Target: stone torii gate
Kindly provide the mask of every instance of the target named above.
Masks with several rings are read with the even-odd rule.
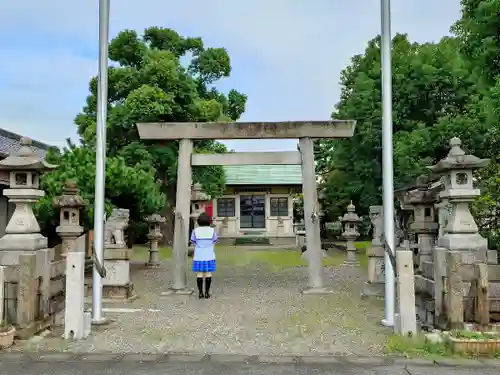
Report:
[[[264,122],[239,122],[235,123],[215,122],[138,123],[137,128],[141,139],[161,141],[170,140],[179,140],[179,152],[174,231],[173,256],[175,266],[173,272],[173,283],[170,291],[161,295],[175,294],[188,295],[194,291],[187,288],[187,268],[188,238],[192,176],[192,166],[223,165],[301,165],[302,173],[302,185],[304,201],[304,215],[307,243],[308,277],[308,286],[302,292],[308,294],[323,294],[331,292],[324,287],[318,204],[313,140],[319,138],[347,138],[353,136],[356,123],[354,120],[335,120],[329,121]],[[262,139],[296,139],[299,138],[299,152],[262,152],[214,154],[193,154],[193,140]]]

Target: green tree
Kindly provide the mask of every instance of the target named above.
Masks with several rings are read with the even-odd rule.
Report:
[[[52,207],[53,198],[60,195],[67,180],[75,181],[80,190],[80,195],[89,202],[82,215],[82,225],[93,228],[93,208],[95,185],[95,150],[88,147],[77,147],[68,141],[68,145],[61,154],[58,150],[50,150],[46,157],[49,162],[58,165],[58,169],[43,175],[41,184],[46,194],[36,206],[37,216],[44,229],[49,230],[59,223],[58,213]],[[161,185],[156,179],[156,172],[150,163],[144,160],[142,164],[128,165],[122,156],[107,157],[105,203],[108,215],[113,207],[129,208],[131,220],[140,221],[144,215],[156,212],[165,204],[165,197],[161,190]]]
[[[107,153],[111,158],[120,156],[126,165],[147,165],[151,162],[156,172],[156,176],[162,183],[162,189],[167,199],[167,205],[162,212],[167,218],[167,225],[164,232],[166,238],[171,240],[173,229],[173,210],[175,203],[178,146],[178,142],[166,142],[159,144],[140,140],[136,127],[137,122],[233,121],[238,119],[244,111],[247,97],[233,89],[227,94],[218,91],[214,85],[217,81],[230,75],[231,70],[230,59],[225,48],[206,48],[200,38],[184,38],[171,29],[149,27],[140,38],[134,30],[121,31],[111,42],[109,48],[109,58],[116,64],[109,68],[109,90],[107,136]],[[90,94],[82,111],[75,120],[82,143],[91,148],[95,141],[96,123],[97,81],[95,77],[89,82]],[[222,167],[196,168],[193,172],[193,179],[201,184],[205,192],[214,197],[222,194],[225,179]],[[214,141],[199,141],[194,143],[196,152],[226,152],[225,146]]]
[[[400,187],[411,182],[424,171],[426,166],[443,157],[448,151],[448,140],[455,135],[463,137],[468,146],[473,147],[480,142],[481,133],[475,122],[464,119],[454,119],[454,114],[465,112],[470,99],[475,93],[474,82],[466,63],[457,51],[457,41],[452,38],[444,38],[437,44],[423,44],[411,43],[406,35],[397,34],[393,40],[393,113],[395,186]],[[381,130],[382,116],[381,105],[380,36],[369,42],[364,54],[352,57],[351,63],[341,74],[341,97],[331,117],[339,119],[357,119],[357,127],[353,138],[320,142],[317,147],[318,167],[324,178],[325,191],[331,214],[335,217],[341,214],[352,198],[362,214],[367,214],[369,205],[381,204],[382,178],[381,162],[382,158]]]
[[[461,7],[462,11],[461,18],[452,26],[452,30],[460,42],[459,47],[461,52],[467,59],[470,63],[470,67],[474,70],[479,78],[478,83],[481,87],[489,87],[495,83],[500,71],[500,19],[498,16],[500,13],[500,0],[461,0]]]

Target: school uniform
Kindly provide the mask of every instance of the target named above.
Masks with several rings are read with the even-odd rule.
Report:
[[[191,241],[195,245],[193,260],[192,271],[198,273],[207,273],[216,271],[216,263],[214,247],[217,240],[216,230],[211,227],[199,227],[192,230]]]
[[[192,271],[199,274],[211,273],[216,271],[216,263],[214,247],[217,240],[216,230],[208,226],[195,228],[191,233],[191,242],[195,245],[193,260]],[[210,298],[210,294],[209,292],[212,280],[211,275],[207,277],[197,277],[197,283],[199,294],[199,298]],[[203,283],[205,286],[205,293],[203,293]]]

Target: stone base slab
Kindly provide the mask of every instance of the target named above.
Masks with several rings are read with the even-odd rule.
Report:
[[[366,255],[369,257],[382,257],[382,259],[385,255],[385,249],[383,248],[385,247],[372,245],[366,249]]]
[[[17,251],[33,251],[47,248],[47,238],[39,233],[35,233],[21,234],[16,233],[14,234],[7,234],[0,238],[0,249],[10,251],[8,250]]]
[[[121,247],[116,247],[118,248],[105,248],[104,253],[104,259],[105,261],[110,260],[110,261],[117,260],[130,260],[132,257],[133,253],[133,249],[128,249],[126,246],[125,248]]]
[[[107,285],[103,286],[103,298],[113,300],[127,300],[129,301],[137,299],[139,297],[135,293],[133,283],[128,283],[130,284],[115,286],[111,285]]]
[[[161,264],[160,262],[151,262],[149,261],[145,263],[145,267],[148,268],[153,268],[151,269],[160,268]]]
[[[363,290],[361,297],[364,298],[374,297],[379,298],[384,298],[385,292],[385,284],[383,283],[373,283],[365,282]]]
[[[188,288],[184,289],[170,289],[167,291],[160,294],[162,296],[189,296],[193,294],[194,293],[194,289],[191,289]]]
[[[346,266],[350,266],[355,267],[360,266],[360,263],[358,261],[354,260],[344,260],[343,265]]]
[[[134,291],[134,287],[133,283],[129,283],[126,285],[103,285],[103,303],[131,302],[139,297]],[[91,302],[92,294],[92,279],[85,279],[85,303]]]
[[[320,288],[307,288],[301,291],[302,294],[307,295],[325,295],[332,294],[336,293],[332,290],[324,287]]]

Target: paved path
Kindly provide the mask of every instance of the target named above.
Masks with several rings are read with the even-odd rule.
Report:
[[[164,362],[152,361],[141,362],[136,360],[87,362],[83,361],[57,362],[49,361],[45,362],[35,361],[19,361],[1,360],[0,365],[0,374],[30,375],[85,375],[89,374],[98,375],[190,375],[437,375],[499,375],[499,368],[473,368],[455,367],[391,365],[385,366],[356,366],[341,364],[331,365],[304,364],[300,365],[282,364],[254,364],[203,362]]]
[[[364,276],[358,267],[333,266],[325,268],[325,279],[335,293],[326,296],[302,295],[299,290],[307,286],[307,267],[300,267],[277,271],[263,265],[228,265],[220,264],[213,282],[213,299],[200,301],[195,297],[160,297],[161,292],[167,290],[170,280],[170,265],[167,260],[160,269],[134,268],[133,279],[139,299],[129,304],[107,305],[113,308],[141,309],[135,312],[105,313],[109,317],[115,319],[117,323],[97,329],[87,340],[75,343],[67,343],[57,337],[28,345],[25,349],[85,352],[172,352],[221,353],[255,355],[260,354],[277,355],[282,354],[299,355],[308,354],[359,355],[382,355],[389,330],[378,324],[383,315],[383,306],[381,302],[362,301],[360,297]],[[188,282],[194,287],[195,279],[190,272]]]

